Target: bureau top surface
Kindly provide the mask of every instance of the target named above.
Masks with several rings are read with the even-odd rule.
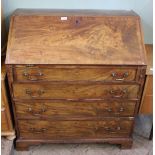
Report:
[[[93,64],[102,65],[146,65],[146,59],[144,46],[142,33],[141,31],[140,20],[139,16],[132,11],[120,11],[88,10],[35,10],[19,9],[14,12],[11,18],[10,26],[6,60],[6,64],[80,64],[95,65]]]

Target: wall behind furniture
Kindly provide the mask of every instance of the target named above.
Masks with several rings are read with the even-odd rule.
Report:
[[[70,9],[112,9],[116,10],[120,9],[129,10],[133,10],[138,13],[141,17],[143,30],[144,30],[144,37],[145,43],[153,44],[153,0],[2,0],[2,4],[4,9],[4,14],[7,19],[8,22],[9,20],[10,15],[15,9],[20,8],[41,8]]]

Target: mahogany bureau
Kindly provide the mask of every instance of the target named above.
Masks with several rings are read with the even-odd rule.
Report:
[[[23,150],[28,149],[29,146],[45,143],[99,143],[104,142],[114,144],[121,144],[122,148],[130,148],[132,145],[132,133],[134,125],[134,118],[139,109],[146,68],[146,58],[142,32],[140,24],[140,17],[132,11],[75,10],[35,10],[19,9],[14,12],[11,18],[6,60],[7,72],[12,100],[17,134],[16,145],[16,149]]]

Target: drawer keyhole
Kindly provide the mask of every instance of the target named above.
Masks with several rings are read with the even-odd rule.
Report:
[[[75,22],[77,26],[81,23],[79,22],[81,21],[77,20]]]

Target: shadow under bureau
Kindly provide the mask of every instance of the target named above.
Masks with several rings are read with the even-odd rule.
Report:
[[[140,25],[140,17],[131,11],[77,10],[35,10],[19,9],[14,12],[11,18],[6,61],[7,70],[16,126],[17,139],[16,140],[16,149],[21,150],[26,150],[30,146],[45,143],[98,143],[105,142],[113,144],[121,144],[122,148],[130,148],[132,145],[132,135],[134,124],[134,118],[138,111],[143,89],[146,67],[146,59],[142,33]]]

